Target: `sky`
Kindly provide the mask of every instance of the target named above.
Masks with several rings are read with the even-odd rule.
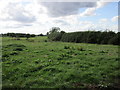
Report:
[[[53,27],[60,27],[60,29],[66,32],[86,31],[91,30],[100,31],[111,30],[115,32],[118,32],[118,2],[113,1],[109,2],[105,2],[105,0],[94,0],[94,2],[77,2],[79,1],[73,2],[63,2],[59,0],[59,2],[49,2],[44,0],[44,2],[39,0],[0,0],[0,33],[13,33],[11,32],[18,33],[23,33],[38,34],[42,33],[45,34]]]

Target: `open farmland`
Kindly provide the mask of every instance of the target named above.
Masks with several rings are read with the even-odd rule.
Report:
[[[10,88],[8,87],[15,88],[96,88],[109,87],[116,88],[120,87],[119,85],[120,81],[120,69],[118,65],[119,58],[118,57],[118,45],[103,45],[91,44],[79,43],[57,42],[50,42],[50,41],[46,39],[48,38],[44,36],[43,37],[39,37],[31,38],[28,40],[24,39],[26,38],[21,38],[20,40],[16,40],[12,38],[8,37],[3,37],[2,40],[2,87],[5,88]]]

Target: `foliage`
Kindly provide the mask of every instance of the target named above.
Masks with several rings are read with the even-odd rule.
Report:
[[[117,35],[110,39],[109,40],[108,42],[109,44],[120,45],[120,42],[119,37],[120,39],[118,32]]]
[[[61,41],[59,40],[63,37],[61,36],[66,32],[62,31],[60,33],[60,28],[58,27],[51,27],[53,28],[49,31],[48,36],[48,38],[53,41]]]
[[[108,32],[104,31],[106,32],[94,31],[86,31],[84,32],[79,32],[67,33],[63,34],[62,39],[61,37],[61,41],[66,42],[70,42],[83,43],[87,43],[102,44],[111,44],[118,45],[119,43],[118,42],[118,38],[117,34],[111,31]]]
[[[14,37],[20,39],[18,38],[24,37],[28,39],[31,37],[35,37],[37,35],[33,34],[29,34],[19,33],[9,33],[5,34],[2,34],[2,37]]]
[[[119,33],[116,33],[112,31],[103,31],[105,32],[97,31],[90,31],[78,32],[66,33],[63,31],[60,32],[60,28],[58,27],[53,27],[49,33],[47,33],[49,39],[53,41],[58,41],[69,42],[82,43],[86,43],[101,44],[108,44],[119,45],[118,36]]]
[[[44,36],[42,33],[38,35],[36,36]]]

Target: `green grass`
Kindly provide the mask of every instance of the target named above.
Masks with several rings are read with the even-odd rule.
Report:
[[[40,37],[30,38],[30,40],[29,41],[23,38],[20,40],[15,40],[11,38],[7,37],[3,37],[2,40],[2,70],[2,84],[3,88],[9,88],[7,87],[16,88],[67,88],[80,88],[111,87],[117,87],[120,82],[120,69],[118,65],[119,58],[118,57],[118,46],[112,45],[103,45],[91,44],[77,43],[57,42],[49,42],[46,37]]]

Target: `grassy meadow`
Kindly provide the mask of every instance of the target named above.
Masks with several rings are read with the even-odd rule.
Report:
[[[21,38],[20,40],[16,40],[12,38],[8,37],[2,37],[2,87],[5,88],[102,88],[109,87],[116,88],[120,87],[119,82],[120,84],[120,69],[118,65],[119,58],[118,57],[118,46],[116,45],[105,45],[91,44],[79,43],[57,42],[50,42],[50,41],[46,39],[48,38],[44,36],[42,37],[37,37],[31,38],[27,41],[26,38]]]

